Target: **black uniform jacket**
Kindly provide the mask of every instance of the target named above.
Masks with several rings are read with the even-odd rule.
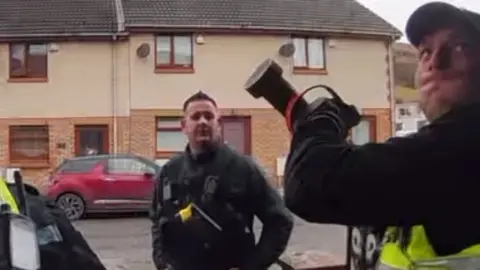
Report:
[[[91,248],[82,235],[71,223],[66,216],[63,210],[56,206],[54,202],[43,196],[39,192],[35,187],[25,184],[25,190],[26,204],[29,212],[29,216],[35,224],[37,229],[37,236],[40,246],[40,254],[41,270],[62,270],[66,269],[73,270],[82,270],[86,269],[93,270],[106,270],[101,261]],[[19,203],[19,193],[16,185],[8,184],[10,190]]]
[[[457,252],[470,245],[480,243],[480,220],[477,216],[480,191],[480,103],[454,109],[421,129],[415,134],[406,137],[392,138],[383,143],[370,143],[360,146],[354,146],[346,143],[340,135],[331,119],[324,118],[306,123],[294,133],[291,145],[291,152],[287,160],[285,175],[286,180],[285,199],[288,208],[301,217],[310,222],[382,227],[392,225],[405,227],[421,224],[425,226],[429,240],[439,255]]]
[[[162,217],[162,205],[163,199],[162,184],[166,176],[178,178],[193,177],[208,166],[211,174],[218,175],[220,184],[224,188],[220,191],[227,200],[243,218],[248,227],[252,230],[253,219],[256,215],[263,224],[263,230],[259,241],[251,256],[241,263],[242,269],[265,269],[274,262],[286,248],[293,226],[292,216],[286,208],[277,191],[270,187],[264,175],[255,162],[248,157],[238,154],[227,146],[221,145],[211,153],[193,160],[188,151],[172,159],[164,165],[158,179],[153,197],[151,216],[153,223],[152,231],[153,249],[153,258],[157,269],[162,269],[168,261],[165,257],[165,250],[169,248],[164,246],[164,237],[162,227],[159,221]],[[190,258],[172,258],[176,260],[188,261]],[[200,269],[207,266],[197,266],[192,270]],[[218,254],[215,258],[222,259],[222,254]],[[234,246],[235,242],[230,244]]]

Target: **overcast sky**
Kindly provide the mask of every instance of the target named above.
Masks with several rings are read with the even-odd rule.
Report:
[[[409,15],[417,8],[421,5],[425,3],[431,2],[431,0],[363,0],[356,0],[358,1],[395,26],[404,33],[406,21]],[[463,7],[480,13],[480,0],[444,0],[444,1],[455,5],[459,7]],[[404,36],[401,41],[405,41]]]

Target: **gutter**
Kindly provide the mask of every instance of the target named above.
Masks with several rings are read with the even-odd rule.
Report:
[[[290,27],[273,27],[247,26],[240,25],[236,26],[215,25],[178,25],[156,24],[134,23],[132,24],[128,24],[125,28],[163,28],[171,30],[180,29],[216,30],[215,29],[222,30],[220,29],[229,30],[254,30],[275,31],[288,32],[292,33],[301,32],[322,33],[362,35],[369,35],[383,37],[395,37],[395,39],[399,39],[402,35],[400,32],[395,34],[394,31],[390,32],[364,31],[350,30],[346,30],[326,29],[321,31],[317,30],[309,29],[302,29]]]

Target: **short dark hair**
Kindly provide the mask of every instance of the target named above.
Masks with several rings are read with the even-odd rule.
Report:
[[[183,111],[186,111],[187,106],[192,102],[197,101],[208,101],[212,103],[216,108],[217,106],[216,101],[211,97],[202,91],[201,90],[196,93],[192,95],[184,101],[183,106]]]

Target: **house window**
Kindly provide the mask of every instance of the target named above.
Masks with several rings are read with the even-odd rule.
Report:
[[[21,43],[17,44],[10,44],[10,78],[47,78],[48,64],[47,65],[48,60],[47,45],[45,44],[30,44]]]
[[[109,125],[76,125],[74,129],[75,129],[75,152],[76,156],[97,155],[108,154],[109,150]]]
[[[156,119],[156,150],[157,154],[172,153],[184,151],[187,144],[188,140],[184,133],[182,132],[181,127],[181,118],[160,117]]]
[[[304,69],[325,70],[325,53],[324,40],[320,38],[294,38],[293,41],[295,48],[295,52],[293,57],[295,69]]]
[[[16,162],[31,161],[35,161],[48,162],[49,156],[49,135],[48,126],[9,126],[10,136],[10,161]]]
[[[160,69],[164,68],[171,69],[193,69],[193,43],[191,35],[160,35],[156,37],[156,68]]]

